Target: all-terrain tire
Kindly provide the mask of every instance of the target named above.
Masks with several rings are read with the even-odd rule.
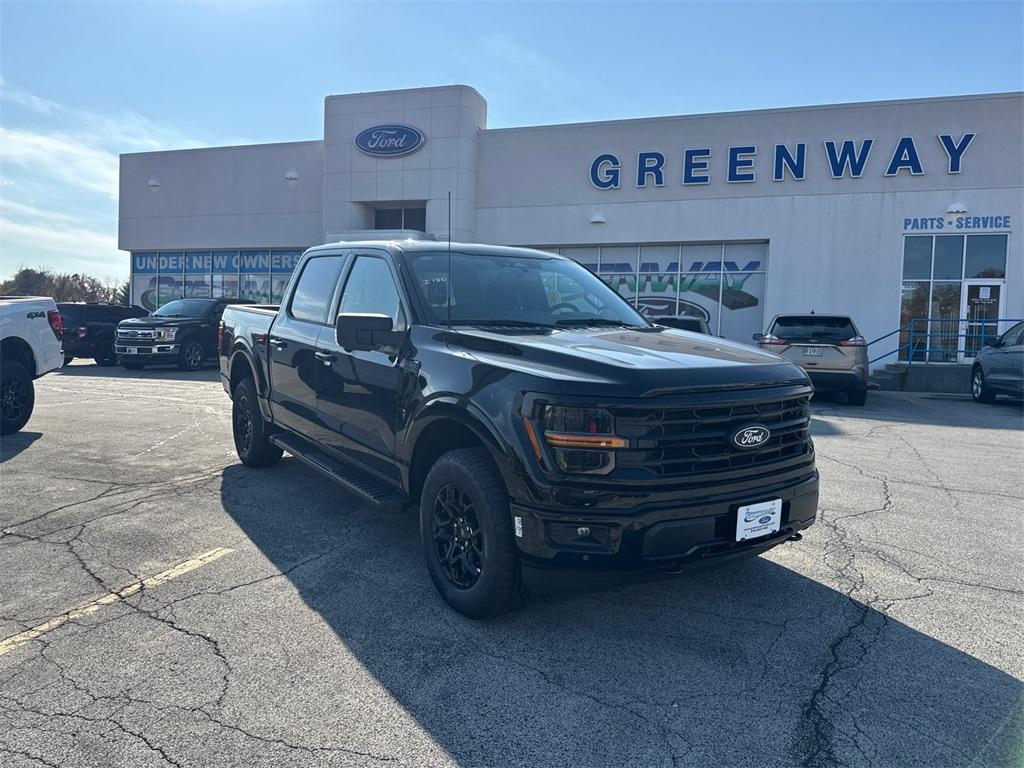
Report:
[[[16,433],[24,427],[31,416],[34,406],[34,383],[28,370],[20,362],[6,359],[0,362],[0,436]]]
[[[277,463],[282,458],[282,449],[270,442],[268,426],[260,410],[254,381],[251,377],[247,377],[237,384],[232,394],[232,427],[234,442],[239,459],[247,466],[256,468],[270,466]]]
[[[498,471],[486,450],[482,448],[466,448],[449,451],[437,460],[427,475],[420,500],[421,541],[429,573],[442,598],[457,612],[474,619],[488,618],[518,608],[528,594],[522,583],[519,559],[505,486]],[[452,559],[444,554],[454,552],[443,537],[462,527],[463,556],[462,565],[455,567],[459,576],[474,570],[477,577],[469,584],[458,584],[451,574]],[[451,527],[438,525],[438,516],[444,517],[452,507],[452,496],[459,497],[458,508],[464,511],[455,516],[465,524],[453,523]]]

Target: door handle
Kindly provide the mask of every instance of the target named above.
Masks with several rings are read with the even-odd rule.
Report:
[[[329,365],[336,360],[336,356],[334,354],[327,351],[320,350],[315,352],[315,357],[319,360],[323,361],[325,365]]]
[[[269,344],[273,346],[279,350],[284,348],[288,345],[283,339],[276,337],[270,337]]]

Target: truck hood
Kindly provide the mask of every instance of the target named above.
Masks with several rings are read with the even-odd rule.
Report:
[[[450,346],[464,349],[482,363],[544,377],[555,381],[563,394],[594,394],[598,392],[627,397],[648,396],[677,392],[810,383],[806,374],[797,366],[772,353],[720,338],[672,329],[636,331],[627,329],[574,329],[533,332],[454,329],[448,337]]]
[[[162,317],[149,315],[144,317],[131,318],[120,321],[118,325],[119,328],[133,328],[137,329],[146,328],[146,329],[180,325],[186,323],[193,323],[202,322],[202,318],[174,317]]]

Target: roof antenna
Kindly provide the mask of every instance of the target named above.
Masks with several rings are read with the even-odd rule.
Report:
[[[451,190],[449,190],[447,195],[448,203],[448,217],[447,240],[448,259],[447,268],[448,273],[447,282],[447,330],[451,330],[452,280],[451,241]]]

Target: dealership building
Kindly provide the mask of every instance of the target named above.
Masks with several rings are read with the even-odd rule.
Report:
[[[957,335],[999,331],[1024,315],[1024,156],[1024,93],[1009,93],[818,106],[488,130],[486,101],[473,87],[455,86],[329,96],[325,99],[323,140],[121,155],[118,247],[131,253],[132,301],[151,308],[179,296],[230,296],[276,303],[303,248],[326,242],[384,237],[449,237],[456,241],[522,245],[556,251],[582,262],[651,316],[699,316],[715,334],[748,342],[776,313],[848,313],[870,341],[917,319],[914,359],[964,363],[978,342]],[[872,346],[875,358],[911,338],[906,330]]]

